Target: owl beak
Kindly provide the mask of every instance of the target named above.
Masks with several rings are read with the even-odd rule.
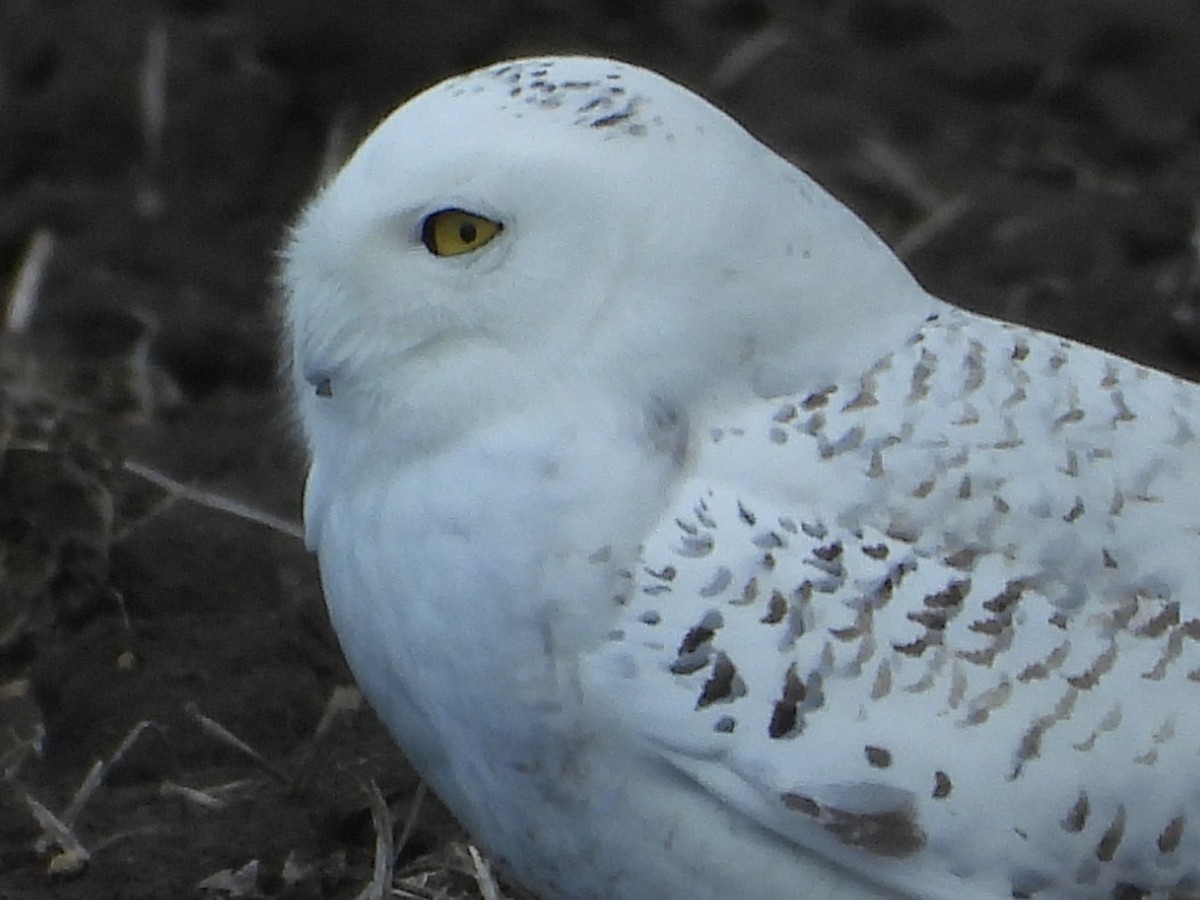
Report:
[[[324,370],[312,370],[304,372],[304,379],[313,389],[316,396],[322,398],[328,398],[333,396],[332,377],[330,373]]]

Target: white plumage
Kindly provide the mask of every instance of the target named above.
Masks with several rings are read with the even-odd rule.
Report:
[[[500,64],[432,87],[386,119],[301,218],[286,252],[287,327],[296,405],[312,457],[305,511],[335,626],[365,692],[426,780],[519,881],[548,898],[1113,898],[1200,897],[1200,400],[1195,386],[1070,341],[960,312],[925,294],[890,251],[844,207],[698,97],[653,73],[605,59],[561,58]]]

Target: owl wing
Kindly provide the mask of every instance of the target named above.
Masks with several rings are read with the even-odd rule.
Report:
[[[1193,386],[1049,336],[957,313],[929,323],[913,340],[850,384],[741,411],[705,435],[691,475],[651,535],[622,595],[621,623],[596,659],[596,678],[621,697],[622,713],[649,751],[750,820],[784,839],[885,884],[927,897],[1088,897],[1195,885],[1200,878],[1200,780],[1194,764],[1200,740],[1200,494]]]

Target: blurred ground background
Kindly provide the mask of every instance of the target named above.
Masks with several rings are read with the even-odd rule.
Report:
[[[416,90],[451,73],[512,55],[568,51],[615,55],[660,69],[712,98],[851,205],[901,252],[932,291],[961,304],[1065,333],[1194,378],[1200,375],[1200,281],[1197,222],[1200,199],[1200,7],[1192,0],[1018,0],[1002,4],[933,0],[492,0],[451,4],[434,0],[0,0],[0,649],[0,898],[355,897],[370,880],[376,836],[366,787],[373,778],[403,823],[417,784],[370,713],[339,688],[352,684],[325,619],[313,565],[287,523],[297,521],[302,470],[275,387],[274,248],[305,196],[386,111]],[[398,896],[480,897],[480,882],[448,816],[428,797],[411,826],[397,868]],[[207,495],[230,498],[281,519],[254,522]]]

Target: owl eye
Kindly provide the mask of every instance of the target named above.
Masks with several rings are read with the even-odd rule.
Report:
[[[426,248],[434,255],[443,257],[460,255],[478,249],[491,241],[503,228],[503,223],[457,208],[446,208],[430,214],[422,222],[421,238]]]

